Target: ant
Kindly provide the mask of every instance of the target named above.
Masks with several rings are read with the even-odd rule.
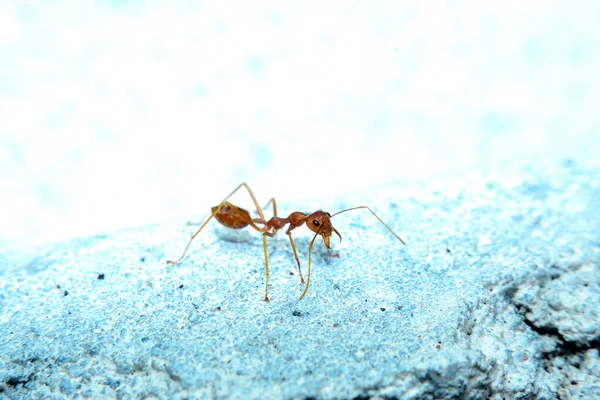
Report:
[[[321,235],[324,243],[330,256],[335,257],[340,256],[331,252],[330,243],[330,238],[334,232],[342,240],[341,234],[331,225],[331,218],[345,212],[358,209],[368,209],[403,245],[407,244],[366,205],[341,210],[332,215],[321,210],[308,214],[297,211],[293,212],[286,218],[277,217],[277,206],[274,197],[267,203],[264,208],[272,204],[273,210],[273,217],[267,221],[250,187],[245,183],[240,183],[218,206],[212,207],[212,212],[210,216],[191,237],[184,251],[177,261],[166,260],[167,264],[177,264],[183,259],[192,242],[213,217],[225,227],[233,229],[240,229],[250,226],[263,235],[263,245],[265,261],[265,272],[266,276],[264,301],[269,301],[268,290],[269,267],[266,238],[275,236],[278,231],[288,224],[290,224],[286,231],[290,241],[298,267],[301,283],[305,283],[296,249],[292,235],[293,230],[305,224],[315,234],[309,244],[308,259],[308,272],[305,289],[299,299],[302,300],[306,294],[310,283],[311,257],[311,251],[317,236]],[[242,186],[246,188],[250,195],[256,208],[259,218],[252,218],[247,210],[229,203],[227,200],[237,192]]]

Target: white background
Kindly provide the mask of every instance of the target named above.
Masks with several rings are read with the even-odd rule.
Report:
[[[0,249],[26,246],[124,227],[203,215],[243,180],[250,183],[263,204],[274,195],[281,204],[325,197],[386,182],[413,180],[499,165],[505,160],[576,159],[578,163],[598,165],[600,146],[600,2],[504,1],[432,1],[238,2],[62,1],[0,2]]]

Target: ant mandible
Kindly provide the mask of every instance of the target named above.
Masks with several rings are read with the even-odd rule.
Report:
[[[321,235],[324,243],[330,256],[338,258],[339,254],[332,254],[330,246],[330,238],[334,232],[342,240],[341,234],[331,225],[331,218],[344,212],[359,209],[368,209],[403,245],[407,244],[366,205],[345,209],[332,215],[321,210],[308,214],[296,211],[291,213],[287,218],[281,218],[277,216],[277,208],[275,198],[271,199],[264,208],[268,207],[272,202],[273,210],[273,216],[270,220],[265,219],[263,212],[250,188],[246,183],[242,183],[231,192],[218,206],[212,207],[212,212],[210,216],[191,237],[184,251],[177,261],[167,260],[167,264],[177,264],[183,259],[192,242],[213,217],[225,227],[233,229],[240,229],[250,226],[263,234],[263,245],[265,261],[265,301],[269,301],[268,292],[269,267],[266,237],[272,237],[287,224],[290,224],[286,231],[290,241],[298,267],[301,283],[305,283],[301,270],[299,259],[291,232],[304,224],[315,234],[309,244],[308,259],[308,272],[305,289],[299,299],[302,300],[306,294],[310,283],[311,257],[311,251],[317,235]],[[229,203],[227,200],[237,192],[243,185],[249,193],[256,208],[259,218],[252,218],[247,210]]]

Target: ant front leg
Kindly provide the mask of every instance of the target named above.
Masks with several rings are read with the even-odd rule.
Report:
[[[337,258],[341,255],[338,253],[332,253],[332,252],[330,248],[327,248],[327,249],[329,256]]]
[[[299,273],[301,281],[301,285],[305,283],[305,281],[302,274],[301,267],[298,255],[297,254],[296,248],[293,240],[291,232],[288,229],[288,232],[286,232],[288,236],[293,250],[294,256],[297,262],[298,268]]]
[[[321,232],[322,228],[322,225],[319,229],[315,234],[309,245],[308,254],[308,269],[306,285],[304,290],[300,297],[301,301],[305,296],[308,290],[310,282],[311,270],[311,260],[312,248],[316,238]]]

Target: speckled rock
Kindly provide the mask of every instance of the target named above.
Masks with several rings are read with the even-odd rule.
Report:
[[[334,248],[342,256],[331,259],[320,242],[314,249],[311,286],[306,299],[299,301],[302,288],[286,235],[268,240],[271,268],[270,303],[262,301],[264,276],[261,238],[248,232],[232,233],[213,224],[195,240],[187,257],[179,265],[167,266],[164,260],[178,256],[194,228],[183,221],[116,232],[22,252],[0,254],[0,393],[10,398],[84,397],[237,398],[466,398],[473,399],[585,397],[600,393],[599,357],[600,321],[598,306],[600,287],[600,172],[569,164],[540,168],[508,167],[499,172],[479,173],[434,182],[390,185],[308,204],[280,205],[280,215],[295,209],[332,211],[367,203],[408,242],[403,247],[367,212],[344,213],[332,220],[345,239]],[[295,238],[305,271],[309,236],[299,234]]]

